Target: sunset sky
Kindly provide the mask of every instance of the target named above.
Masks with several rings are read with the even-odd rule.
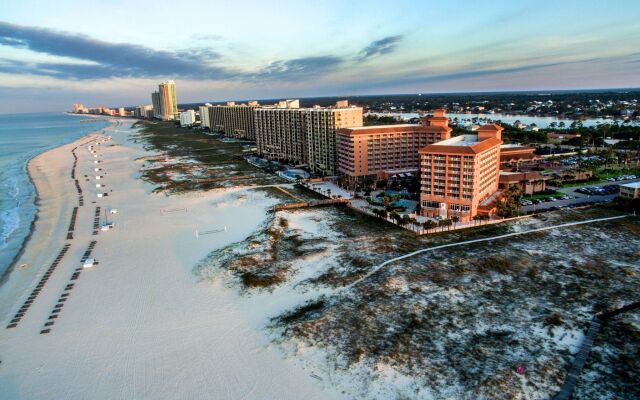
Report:
[[[176,79],[179,103],[225,100],[369,94],[640,87],[640,1],[378,1],[276,1],[192,1],[170,2],[140,0],[99,2],[57,1],[5,2],[0,13],[0,113],[67,110],[74,101],[92,105],[127,106],[150,103],[150,93],[160,80]]]

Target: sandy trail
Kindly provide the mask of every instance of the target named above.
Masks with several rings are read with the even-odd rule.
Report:
[[[98,159],[103,170],[106,197],[97,199],[93,158],[85,146],[78,149],[78,174],[86,202],[79,208],[75,234],[69,250],[17,328],[0,330],[0,399],[58,399],[62,398],[123,399],[183,398],[188,399],[323,399],[344,398],[333,388],[323,387],[293,359],[285,359],[270,343],[261,330],[264,321],[246,309],[239,294],[223,286],[222,282],[198,282],[191,270],[210,252],[244,239],[262,224],[275,200],[258,191],[252,193],[251,201],[233,203],[228,199],[241,193],[234,188],[212,191],[196,196],[168,196],[150,193],[150,186],[138,179],[140,164],[134,160],[146,154],[138,146],[126,140],[131,131],[125,123],[105,131],[114,141],[98,146]],[[77,204],[77,196],[69,173],[73,161],[70,144],[43,154],[35,159],[30,168],[42,200],[36,230],[20,262],[27,262],[31,267],[13,273],[0,289],[0,316],[5,324],[63,245],[72,208]],[[96,267],[82,271],[49,334],[39,334],[92,239],[98,241],[92,254],[99,263]],[[92,235],[95,206],[118,209],[118,213],[108,217],[116,225],[113,230]],[[228,231],[195,238],[195,230],[213,229],[228,226]],[[188,212],[161,214],[159,210],[186,208]]]

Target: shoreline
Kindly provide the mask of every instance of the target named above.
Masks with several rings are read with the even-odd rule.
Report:
[[[8,281],[11,274],[14,270],[16,265],[25,252],[27,246],[33,235],[36,228],[36,224],[40,217],[41,198],[40,194],[41,190],[35,182],[32,169],[32,165],[35,159],[50,151],[54,151],[60,148],[87,138],[92,135],[99,134],[99,131],[113,126],[114,122],[110,122],[108,126],[99,130],[93,131],[79,137],[70,141],[45,150],[30,157],[24,166],[29,183],[35,192],[33,204],[35,208],[35,213],[33,219],[29,225],[28,232],[24,238],[18,250],[7,267],[0,276],[0,288]]]
[[[99,399],[122,398],[270,398],[318,400],[344,398],[335,388],[318,383],[296,360],[286,356],[271,344],[263,329],[265,317],[257,313],[220,279],[203,282],[193,270],[213,252],[244,239],[261,226],[275,200],[259,190],[228,188],[193,194],[167,196],[152,192],[153,185],[140,179],[140,156],[151,153],[129,136],[136,131],[131,121],[97,134],[86,135],[71,143],[81,143],[92,137],[95,155],[84,145],[77,147],[75,160],[69,153],[74,144],[66,144],[38,155],[31,162],[31,176],[39,194],[39,218],[23,252],[0,290],[4,329],[0,329],[0,384],[6,398],[89,397]],[[95,156],[100,162],[102,183],[108,196],[97,197],[94,178]],[[118,208],[118,213],[109,217],[115,228],[105,231],[98,229],[104,218],[99,208]],[[83,270],[81,257],[89,250],[99,265]],[[223,226],[230,227],[222,233],[196,237],[194,231],[213,230]],[[75,163],[78,183],[82,190],[77,193],[69,173]],[[72,238],[65,239],[70,218],[75,227]],[[38,281],[38,295],[25,298]],[[84,197],[84,205],[73,211],[79,195]],[[9,321],[16,313],[24,314],[16,325]],[[161,213],[181,207],[189,212]],[[23,302],[31,304],[25,311],[17,311]],[[27,269],[14,268],[22,262],[28,263]],[[67,256],[57,255],[62,247]],[[111,134],[114,141],[103,142]],[[86,374],[98,370],[101,374]]]

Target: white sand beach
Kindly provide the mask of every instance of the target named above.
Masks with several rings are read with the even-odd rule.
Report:
[[[0,289],[0,399],[324,399],[345,398],[337,390],[321,383],[295,359],[285,358],[270,342],[259,326],[264,323],[242,304],[239,294],[219,281],[199,282],[193,268],[212,251],[244,239],[264,222],[267,210],[276,201],[257,191],[241,189],[246,195],[245,201],[233,201],[235,188],[193,194],[169,196],[151,193],[152,186],[138,179],[141,161],[134,161],[147,153],[128,139],[132,122],[125,122],[107,129],[105,135],[94,134],[36,157],[29,163],[29,172],[37,188],[40,201],[35,229],[16,267]],[[95,145],[97,158],[83,145],[75,149],[78,157],[76,175],[83,192],[84,202],[78,209],[73,239],[66,238],[73,207],[78,206],[78,195],[70,173],[74,160],[70,149],[90,141]],[[7,328],[67,242],[69,248],[15,327]],[[96,206],[100,206],[100,224],[104,223],[104,210],[117,209],[117,214],[107,214],[113,229],[92,235]],[[96,243],[90,257],[99,263],[93,267],[81,270],[76,280],[71,279],[76,269],[82,266],[83,254],[94,239]],[[104,177],[98,182],[107,186],[97,189],[95,177],[98,173]],[[222,231],[197,237],[195,232]],[[114,139],[97,145],[108,134]],[[109,193],[98,199],[97,193]],[[103,170],[96,173],[96,164]]]

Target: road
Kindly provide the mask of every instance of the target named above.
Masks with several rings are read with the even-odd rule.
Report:
[[[630,180],[611,182],[606,182],[598,184],[591,184],[585,183],[584,185],[572,187],[556,189],[557,191],[568,195],[574,197],[574,198],[567,200],[558,200],[551,202],[544,202],[537,205],[524,206],[520,208],[522,213],[526,213],[530,211],[538,211],[558,206],[562,206],[591,201],[612,201],[618,194],[610,195],[586,195],[575,191],[581,187],[600,187],[615,184],[619,185],[634,182],[639,182],[640,179],[634,179]]]

